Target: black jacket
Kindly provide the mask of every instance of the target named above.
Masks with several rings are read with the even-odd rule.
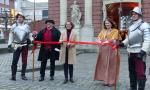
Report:
[[[47,59],[51,58],[49,59],[54,60],[58,60],[59,58],[59,52],[54,50],[56,48],[60,49],[60,45],[58,44],[59,45],[53,44],[51,50],[51,54],[50,55]],[[59,42],[59,39],[61,34],[59,30],[54,27],[52,29],[52,38],[51,36],[52,40],[52,41],[57,42]],[[36,38],[35,39],[35,40],[42,41],[44,40],[44,36],[45,28],[43,29],[38,33]],[[43,54],[44,50],[44,46],[45,45],[41,44],[40,51],[39,52],[38,61],[42,61],[44,57],[43,58],[44,54],[43,56],[44,52]]]

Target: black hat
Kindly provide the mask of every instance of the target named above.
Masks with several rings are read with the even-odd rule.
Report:
[[[54,20],[46,20],[45,23],[46,25],[49,21],[49,23],[55,24]]]

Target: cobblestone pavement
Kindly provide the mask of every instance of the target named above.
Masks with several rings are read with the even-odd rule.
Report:
[[[85,53],[77,55],[77,63],[74,67],[74,75],[75,83],[71,84],[71,83],[66,84],[62,84],[64,77],[63,70],[56,70],[55,75],[55,79],[54,81],[50,81],[49,78],[49,70],[46,70],[46,74],[45,81],[41,82],[38,81],[40,74],[39,76],[39,71],[35,71],[35,79],[36,80],[32,81],[32,72],[25,73],[28,78],[28,80],[26,81],[21,80],[20,77],[20,72],[17,72],[17,81],[13,81],[9,80],[11,75],[10,66],[11,66],[12,58],[12,53],[8,53],[6,54],[0,54],[0,90],[114,90],[114,87],[110,87],[102,86],[102,82],[98,81],[93,81],[94,71],[96,62],[97,54],[98,53]],[[128,90],[129,84],[128,74],[127,55],[125,51],[123,49],[121,52],[121,60],[120,75],[119,80],[117,86],[117,90]],[[148,58],[147,61],[148,61],[147,66],[147,77],[148,79],[146,85],[146,89],[144,90],[150,90],[150,76],[148,70],[148,69],[150,66],[150,58]],[[28,67],[26,68],[31,69],[32,67],[32,57],[31,52],[29,52],[28,63]],[[35,56],[35,68],[39,68],[40,62],[37,61],[37,52],[39,51],[36,51]],[[21,68],[21,60],[19,60],[18,66],[18,70],[22,69]]]

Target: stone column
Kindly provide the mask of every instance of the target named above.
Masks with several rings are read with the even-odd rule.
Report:
[[[84,9],[85,7],[85,11],[84,14],[85,16],[84,21],[85,19],[84,24],[84,25],[81,31],[80,35],[81,41],[90,42],[94,41],[94,31],[92,23],[92,0],[84,0],[85,1],[85,5]],[[93,49],[93,46],[91,45],[83,45],[82,48],[85,49],[83,48],[88,49]]]
[[[61,31],[64,30],[64,26],[66,21],[67,21],[67,0],[60,0],[60,27],[59,28]]]
[[[85,0],[85,13],[84,11],[85,15],[85,25],[89,25],[87,26],[92,25],[92,0]]]

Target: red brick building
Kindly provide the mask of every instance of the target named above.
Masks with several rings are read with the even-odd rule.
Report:
[[[92,0],[92,22],[94,29],[94,35],[97,36],[97,35],[100,31],[102,27],[103,15],[103,2],[106,1],[111,1],[109,2],[113,1],[115,2],[115,0],[96,0]],[[128,7],[128,6],[131,7],[127,10],[132,10],[133,7],[137,5],[141,6],[142,7],[143,15],[145,21],[150,22],[150,0],[132,0],[133,1],[140,1],[135,3],[134,2],[129,4],[132,4],[129,6],[128,2],[127,4],[126,2],[122,3],[123,8],[124,7],[123,11],[126,11]],[[54,19],[56,22],[56,26],[59,27],[60,23],[60,0],[48,0],[49,6],[49,17],[50,19]],[[119,17],[117,16],[119,16],[117,12],[119,11],[114,10],[114,13],[113,10],[116,6],[119,7],[120,5],[121,4],[117,2],[117,3],[109,5],[105,6],[107,7],[108,6],[113,8],[107,9],[107,13],[109,13],[106,15],[112,15],[109,17],[114,17],[112,18],[116,20],[115,22],[118,24],[119,20],[118,22]],[[82,11],[81,26],[85,25],[84,24],[84,10],[85,10],[84,8],[85,0],[77,0],[77,3],[80,7],[81,13]],[[75,0],[67,0],[67,20],[68,20],[72,19],[70,18],[71,14],[71,10],[70,5],[74,3],[72,2]],[[117,0],[116,1],[127,1],[131,2],[131,0]],[[123,12],[126,13],[128,12]]]

